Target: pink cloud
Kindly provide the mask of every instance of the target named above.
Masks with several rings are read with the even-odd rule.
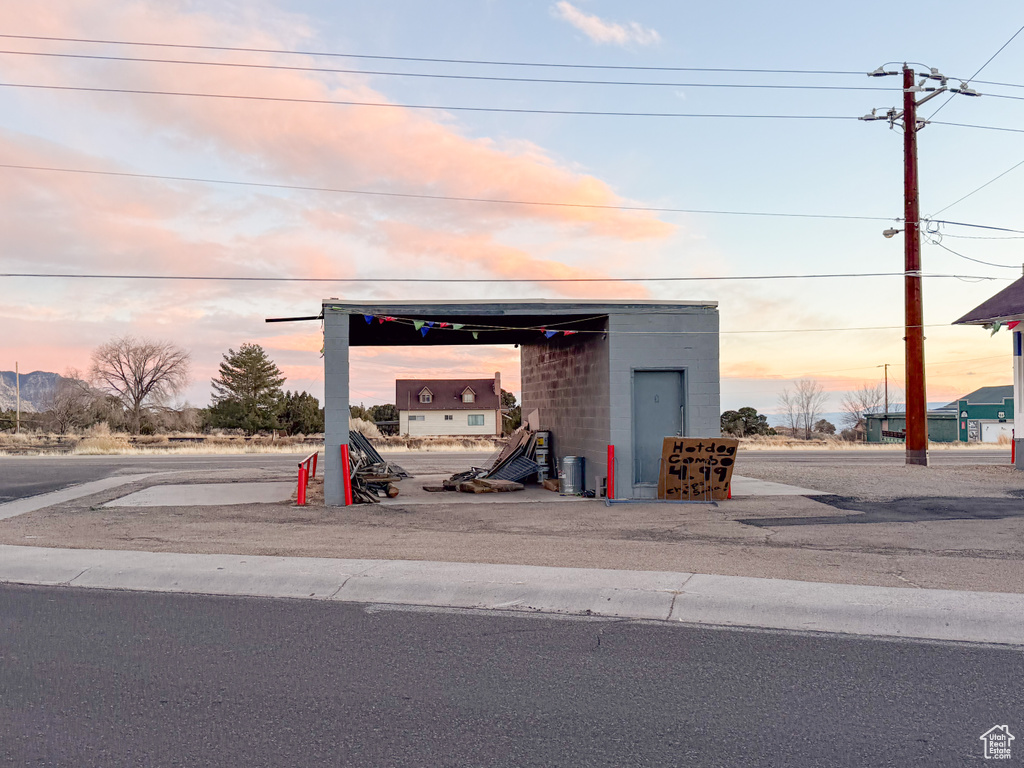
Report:
[[[614,206],[625,202],[596,177],[569,169],[534,144],[468,138],[443,114],[393,108],[346,107],[179,97],[88,95],[79,98],[99,109],[123,111],[177,142],[194,142],[235,159],[262,175],[306,184],[516,200],[534,200]],[[289,16],[278,20],[275,40],[259,27],[198,12],[182,3],[124,2],[111,14],[109,3],[92,0],[53,0],[43,15],[11,3],[0,11],[0,22],[7,28],[38,34],[87,35],[101,30],[106,38],[284,47],[306,35],[305,23]],[[362,76],[318,76],[308,73],[176,65],[79,63],[2,56],[2,67],[58,82],[161,90],[260,95],[277,94],[291,98],[352,100],[387,103],[390,99],[367,85]],[[463,226],[493,227],[495,223],[534,221],[570,226],[598,236],[626,240],[663,239],[675,228],[645,212],[530,206],[478,205],[453,209]],[[216,58],[268,64],[279,60],[266,54],[218,54]],[[423,204],[405,203],[403,210],[425,209]],[[37,44],[22,41],[26,50]],[[303,60],[289,56],[288,64]]]

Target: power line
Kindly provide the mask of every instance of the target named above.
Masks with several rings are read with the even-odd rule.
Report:
[[[585,85],[605,85],[702,88],[734,88],[791,90],[862,91],[894,91],[899,89],[865,86],[709,83],[681,83],[677,82],[600,80],[514,77],[412,72],[376,71],[369,70],[265,64],[153,58],[46,52],[0,50],[0,54],[109,61],[211,66],[218,67],[275,70],[331,74],[347,74],[381,76],[528,83]]]
[[[996,266],[1002,269],[1021,269],[1020,264],[997,264],[991,261],[984,261],[967,256],[943,245],[939,240],[930,239],[929,243],[940,248],[944,251],[948,251],[954,256],[958,256],[968,261],[972,261],[978,264],[983,264],[986,266]]]
[[[1,168],[129,178],[226,185],[324,193],[332,193],[394,198],[515,205],[665,213],[673,213],[826,219],[881,221],[900,221],[892,218],[848,215],[787,213],[698,209],[576,203],[549,201],[511,200],[503,199],[391,192],[270,183],[124,172],[23,165],[0,163]]]
[[[125,172],[0,163],[0,168],[88,175],[198,183],[325,193],[346,194],[397,198],[479,203],[645,212],[770,217],[848,220],[877,221],[904,221],[899,217],[860,216],[855,215],[744,211],[663,207],[573,203],[554,201],[536,201],[392,192],[235,180]],[[1024,234],[1023,230],[944,220],[925,218],[923,222]]]
[[[216,46],[65,37],[0,34],[0,38],[148,47],[289,55],[430,63],[552,68],[640,71],[695,72],[762,74],[849,75],[865,75],[862,71],[780,69],[753,69],[697,67],[664,67],[538,62],[459,59],[360,54],[246,47]]]
[[[141,95],[175,96],[219,99],[347,106],[394,108],[428,110],[494,113],[565,115],[580,116],[643,117],[674,118],[723,118],[807,120],[858,120],[851,116],[819,115],[724,114],[645,112],[632,112],[585,110],[572,110],[429,105],[375,102],[252,95],[203,93],[140,89],[88,87],[84,86],[65,86],[19,83],[0,83],[0,87],[48,90]]]
[[[1014,165],[1010,168],[953,202],[941,209],[937,211],[932,215],[937,215],[965,200],[1014,170],[1024,164],[1024,159]]]
[[[943,125],[947,126],[987,130],[1006,132],[1024,133],[1024,129],[968,124],[940,121],[933,121],[929,119],[927,122],[933,125]]]
[[[880,277],[904,277],[909,273],[901,272],[794,274],[772,275],[625,277],[555,278],[522,277],[518,278],[384,277],[299,277],[257,276],[103,274],[81,273],[39,273],[17,272],[0,273],[0,277],[16,278],[126,280],[217,281],[254,282],[337,283],[435,283],[458,284],[556,283],[656,283],[763,280],[813,279]],[[962,275],[917,272],[919,277],[988,280],[1004,279],[988,276]]]
[[[922,221],[938,224],[942,224],[974,228],[1013,233],[1024,234],[1024,230],[1019,230],[1015,229],[968,223],[934,219],[922,219]]]
[[[1024,24],[979,68],[969,80],[962,82],[965,88],[970,82],[975,77],[983,70],[987,67],[989,63],[997,57],[1024,29]],[[930,115],[929,120],[935,116],[940,111],[954,98],[955,94],[951,94],[950,97],[937,107],[935,111]],[[1014,97],[1004,97],[1007,98],[1016,98]]]

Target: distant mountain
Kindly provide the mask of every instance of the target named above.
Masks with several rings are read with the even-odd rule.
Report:
[[[63,377],[51,372],[36,371],[20,374],[20,386],[21,408],[23,412],[40,412],[47,409],[49,400],[58,382]],[[16,375],[15,371],[0,371],[0,410],[15,410],[17,400]]]

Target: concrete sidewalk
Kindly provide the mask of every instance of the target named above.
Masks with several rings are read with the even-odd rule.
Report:
[[[874,587],[654,571],[631,571],[439,562],[182,554],[0,546],[0,583],[263,597],[318,599],[350,602],[538,612],[877,636],[1024,645],[1024,595]]]

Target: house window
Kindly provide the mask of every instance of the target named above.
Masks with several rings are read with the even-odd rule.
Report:
[[[484,426],[484,414],[468,414],[468,426]]]
[[[411,415],[407,418],[410,422],[415,421],[425,421],[425,415]]]
[[[470,390],[466,390],[462,395],[462,402],[466,403],[470,403],[475,402],[475,393]]]
[[[429,391],[423,390],[419,395],[419,403],[432,403],[432,395]]]
[[[445,422],[446,421],[453,421],[454,419],[454,415],[450,414],[446,414],[444,417]]]

